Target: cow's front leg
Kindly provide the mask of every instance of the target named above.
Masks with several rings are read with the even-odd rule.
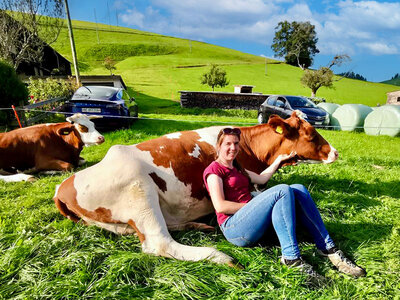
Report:
[[[45,158],[41,158],[36,161],[36,169],[42,171],[47,170],[66,171],[71,171],[74,167],[74,165],[68,162],[56,159]]]
[[[165,220],[160,209],[158,196],[155,184],[146,184],[142,182],[136,182],[131,185],[129,189],[131,200],[124,202],[131,204],[131,207],[127,207],[125,211],[129,211],[133,214],[127,223],[136,231],[142,245],[142,250],[147,253],[181,260],[190,261],[210,260],[216,263],[227,264],[234,267],[233,259],[229,256],[211,247],[198,247],[182,245],[174,240],[169,233],[167,227]]]

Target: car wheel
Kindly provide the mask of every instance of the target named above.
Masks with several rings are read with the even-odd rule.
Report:
[[[259,124],[261,124],[265,123],[264,118],[262,113],[260,113],[259,112],[258,117],[257,119]]]

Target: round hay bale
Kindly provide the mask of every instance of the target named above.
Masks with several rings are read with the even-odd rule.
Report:
[[[317,106],[323,109],[330,115],[332,115],[334,112],[340,105],[334,103],[330,103],[322,102],[318,104],[317,105]]]
[[[322,102],[316,105],[326,111],[329,115],[329,119],[330,119],[327,125],[331,125],[332,114],[333,114],[340,105],[334,103],[330,103]]]
[[[331,117],[331,125],[336,126],[340,129],[346,131],[350,131],[359,130],[363,127],[366,116],[373,111],[371,107],[365,105],[359,104],[344,104],[335,110]]]
[[[364,129],[367,134],[372,135],[388,135],[393,137],[396,136],[400,136],[400,106],[392,105],[385,105],[376,109],[367,116],[364,123]]]

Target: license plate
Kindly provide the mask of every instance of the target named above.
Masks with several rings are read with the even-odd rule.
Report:
[[[101,108],[82,108],[82,112],[85,113],[83,112],[92,113],[101,113]]]
[[[322,121],[320,122],[315,122],[315,125],[322,125],[323,122]]]

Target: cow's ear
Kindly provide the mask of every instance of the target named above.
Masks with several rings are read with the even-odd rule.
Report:
[[[297,111],[297,110],[292,113],[291,117],[286,120],[287,124],[291,127],[295,129],[299,129],[301,125],[301,121],[302,119],[299,114],[300,111]]]
[[[275,133],[287,136],[289,134],[288,127],[288,126],[283,119],[278,116],[274,115],[272,115],[269,119],[268,124],[273,130]]]
[[[311,141],[312,140],[317,136],[317,132],[313,126],[309,124],[306,124],[308,125],[304,127],[305,135],[307,140]]]
[[[73,130],[73,127],[62,127],[64,128],[60,128],[57,130],[57,134],[61,136],[65,136],[70,134]]]

